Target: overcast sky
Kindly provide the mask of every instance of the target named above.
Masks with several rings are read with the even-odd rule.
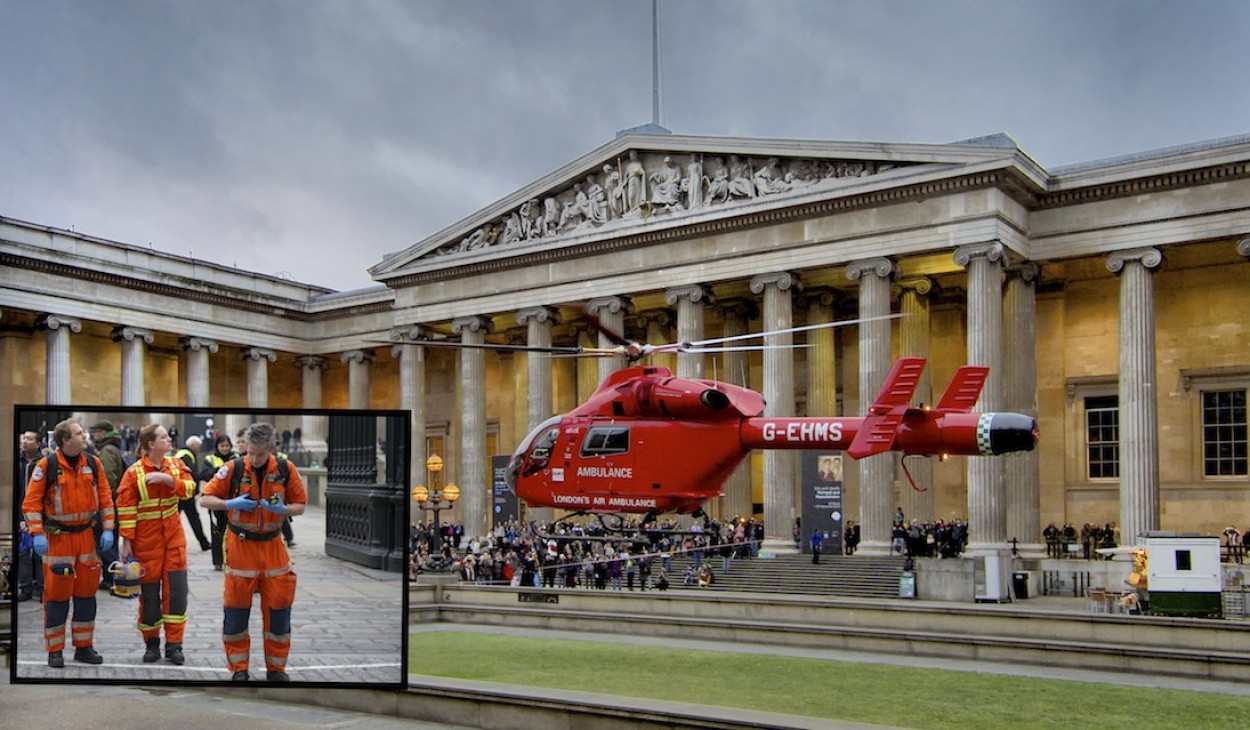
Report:
[[[612,139],[617,131],[651,121],[651,0],[162,0],[0,0],[0,215],[344,290],[373,285],[365,269]],[[679,134],[939,144],[1004,131],[1046,168],[1250,132],[1250,3],[1242,0],[928,0],[661,0],[662,124]]]

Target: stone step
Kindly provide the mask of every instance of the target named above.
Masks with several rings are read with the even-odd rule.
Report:
[[[703,561],[711,564],[715,577],[711,590],[724,591],[766,593],[795,593],[846,597],[897,598],[903,558],[882,557],[824,556],[819,564],[813,564],[807,555],[781,555],[770,558],[736,558],[731,562],[729,571],[722,571],[721,556],[704,556]],[[675,588],[680,588],[686,565],[693,565],[693,557],[686,555],[674,556],[669,578]]]

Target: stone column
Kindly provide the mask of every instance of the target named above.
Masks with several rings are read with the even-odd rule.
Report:
[[[312,410],[322,409],[322,372],[327,366],[327,358],[311,355],[296,358],[295,362],[302,372],[302,408]],[[328,452],[328,416],[318,415],[303,415],[301,419],[301,449],[309,452],[311,464],[323,465],[325,457]]]
[[[340,361],[347,364],[349,368],[349,407],[353,409],[367,410],[370,406],[370,365],[376,360],[376,355],[371,351],[357,349],[344,352],[340,355]]]
[[[180,348],[186,353],[187,371],[187,408],[208,408],[210,404],[210,379],[209,354],[215,354],[220,347],[215,340],[197,337],[184,337],[179,340]]]
[[[955,263],[966,268],[968,273],[967,314],[967,362],[971,364],[988,366],[989,373],[976,408],[980,412],[1003,411],[1003,328],[1002,277],[1005,249],[998,241],[959,247],[954,254]],[[1007,550],[1006,518],[1005,465],[1001,458],[968,456],[968,521],[970,554],[1002,553]]]
[[[715,303],[715,298],[710,287],[702,284],[695,284],[670,288],[665,292],[665,301],[670,306],[677,305],[677,340],[682,343],[699,341],[705,338],[704,329],[704,306]],[[679,378],[704,379],[704,355],[699,353],[679,353],[677,355],[677,364],[676,373]]]
[[[1159,529],[1158,409],[1155,356],[1153,273],[1163,262],[1162,253],[1153,247],[1117,252],[1108,257],[1107,268],[1120,276],[1119,322],[1119,405],[1120,517],[1121,544],[1134,546],[1144,532]]]
[[[527,434],[554,414],[553,403],[552,360],[548,355],[529,351],[526,355],[527,369],[527,407],[526,412]],[[555,307],[538,306],[522,309],[517,314],[518,324],[526,326],[527,330],[526,342],[529,347],[548,348],[552,346],[552,327],[561,323],[559,312]],[[541,523],[552,522],[555,511],[551,508],[535,508],[528,511],[528,518]]]
[[[764,551],[776,554],[798,552],[791,534],[796,515],[796,453],[788,450],[765,450],[764,455],[764,514],[765,536]],[[779,418],[795,416],[794,356],[792,332],[765,336],[763,344],[774,349],[763,350],[763,392],[766,402],[765,417]],[[754,294],[763,295],[763,328],[766,333],[793,327],[791,290],[799,289],[798,275],[791,272],[777,272],[755,276],[748,285]]]
[[[930,295],[934,289],[933,281],[925,277],[915,277],[899,281],[897,285],[900,295],[900,313],[904,315],[899,322],[899,356],[930,357]],[[918,519],[923,521],[935,518],[934,509],[933,456],[908,459],[907,468],[919,490],[913,487],[903,474],[903,481],[898,488],[900,505],[907,520]],[[921,374],[913,400],[913,405],[926,404],[932,406],[935,401],[932,386],[932,362]]]
[[[1005,409],[1038,417],[1036,347],[1036,283],[1041,271],[1035,262],[1022,262],[1008,267],[1004,299],[1004,367]],[[1040,467],[1039,452],[1035,450],[1005,456],[1007,507],[1007,538],[1016,540],[1019,553],[1027,557],[1045,557],[1046,551],[1041,535],[1040,514]]]
[[[241,350],[240,358],[247,361],[248,376],[248,408],[268,408],[268,392],[267,365],[276,361],[276,353],[272,350],[259,347],[249,347]]]
[[[724,496],[721,507],[720,516],[730,518],[737,516],[751,518],[754,513],[754,503],[752,490],[751,461],[749,457],[740,464],[726,481],[723,487]],[[759,316],[758,306],[754,302],[744,299],[723,300],[719,304],[724,321],[722,335],[728,337],[747,334],[749,321]],[[713,375],[727,383],[750,387],[749,366],[747,353],[743,351],[731,351],[722,353],[722,372]]]
[[[411,485],[424,484],[427,478],[425,462],[428,457],[426,450],[425,417],[425,348],[419,344],[427,335],[419,325],[391,328],[389,335],[391,340],[398,343],[391,352],[399,358],[400,396],[400,408],[410,411],[410,423],[409,476]],[[416,514],[410,516],[414,523],[421,520],[420,516]]]
[[[599,324],[604,328],[624,338],[624,317],[633,313],[633,304],[628,296],[608,296],[588,301],[586,307],[589,314],[598,318]],[[627,359],[623,356],[609,356],[598,359],[599,384],[603,382],[611,373],[625,366]],[[614,347],[616,343],[612,342],[605,333],[600,332],[598,336],[598,346],[602,348]]]
[[[836,328],[824,328],[811,330],[806,333],[807,394],[806,416],[837,416],[837,395]],[[831,323],[835,321],[834,305],[837,300],[837,292],[829,287],[804,291],[800,301],[807,310],[807,326]]]
[[[889,552],[894,505],[894,455],[890,452],[859,459],[860,487],[860,513],[861,541],[858,552],[868,555],[881,555]],[[892,364],[891,321],[883,319],[862,322],[859,326],[860,364],[858,413],[865,413],[883,384]],[[891,280],[896,271],[894,263],[885,257],[852,262],[847,269],[847,277],[860,282],[859,301],[859,318],[864,319],[890,315]]]
[[[81,323],[79,319],[53,314],[44,314],[37,321],[37,328],[45,331],[46,349],[46,405],[68,405],[72,403],[70,347],[69,334],[81,332]]]
[[[146,345],[153,343],[154,337],[151,330],[126,326],[117,326],[112,329],[111,337],[114,342],[120,342],[122,347],[121,364],[121,406],[146,406],[145,387],[145,367]]]
[[[639,315],[638,319],[645,332],[644,340],[646,344],[655,346],[672,344],[670,334],[674,318],[673,313],[669,310],[661,308],[647,311]],[[677,360],[673,352],[656,352],[649,356],[643,364],[647,364],[667,368],[672,372],[676,373]]]
[[[485,351],[477,347],[465,347],[460,350],[462,407],[461,412],[461,466],[459,475],[461,492],[460,507],[466,538],[485,535],[489,527],[487,509],[489,504],[487,475],[488,465],[486,422],[487,418],[485,396]],[[452,332],[460,335],[464,345],[482,345],[485,341],[485,335],[493,330],[491,318],[483,316],[455,318],[452,323]]]

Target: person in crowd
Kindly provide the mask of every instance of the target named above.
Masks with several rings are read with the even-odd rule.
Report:
[[[33,550],[33,542],[27,522],[22,516],[19,520],[19,534],[16,558],[16,601],[23,602],[42,596],[43,582],[41,557]],[[19,439],[19,478],[17,499],[16,504],[20,507],[24,499],[26,488],[36,464],[43,457],[38,434],[33,431],[27,431],[22,433]]]
[[[140,583],[138,627],[145,643],[144,663],[152,663],[161,659],[160,636],[163,627],[166,640],[165,659],[179,666],[186,661],[182,646],[187,618],[188,597],[186,540],[178,508],[179,501],[194,495],[196,484],[193,474],[187,471],[180,460],[169,455],[174,443],[164,426],[150,424],[140,429],[138,439],[139,458],[125,473],[118,491],[117,507],[120,538],[119,560],[123,563],[135,560],[143,567]]]
[[[855,521],[848,521],[844,537],[847,555],[853,555],[857,548],[860,538],[860,527]]]
[[[296,466],[274,455],[277,445],[274,426],[260,421],[248,428],[245,436],[246,454],[230,461],[220,468],[205,488],[202,503],[207,510],[226,510],[227,521],[223,635],[226,657],[234,682],[249,682],[250,635],[248,625],[254,595],[259,592],[264,629],[264,649],[267,681],[288,682],[287,667],[291,637],[291,615],[297,581],[286,544],[275,538],[281,535],[281,524],[287,516],[304,514],[308,494]]]
[[[107,479],[113,501],[116,503],[118,489],[124,472],[127,466],[122,451],[122,438],[112,422],[107,420],[100,420],[91,426],[89,430],[96,452],[104,467],[104,475]],[[118,557],[117,534],[109,549],[99,551],[103,569],[100,588],[109,590],[112,595],[120,596],[113,588],[113,576],[107,569]],[[98,524],[94,527],[97,543],[101,543],[100,536],[103,528]]]
[[[63,650],[70,613],[70,599],[73,598],[72,644],[75,648],[74,661],[96,665],[104,661],[93,645],[97,592],[102,570],[92,527],[93,521],[98,518],[103,528],[98,547],[105,549],[111,547],[115,525],[114,505],[100,458],[85,454],[87,435],[79,422],[65,419],[54,427],[53,435],[58,450],[38,460],[33,467],[21,507],[32,541],[33,549],[43,560],[43,582],[44,634],[49,667],[64,668]]]
[[[819,564],[824,537],[820,530],[814,529],[809,538],[811,547],[813,564]]]
[[[229,461],[236,458],[240,455],[234,450],[232,440],[228,434],[219,434],[216,438],[213,452],[204,457],[204,469],[200,477],[200,482],[206,482]],[[224,566],[223,544],[227,521],[225,512],[209,510],[210,530],[210,549],[214,570],[222,571]]]
[[[174,456],[182,462],[187,472],[196,482],[196,488],[190,497],[179,500],[178,510],[187,516],[187,520],[199,544],[202,551],[209,551],[211,546],[210,540],[205,534],[195,497],[201,492],[200,481],[208,481],[201,478],[204,471],[200,455],[202,440],[199,436],[192,435],[186,439],[184,447],[176,452]]]

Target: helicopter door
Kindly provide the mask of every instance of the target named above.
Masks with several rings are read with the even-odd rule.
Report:
[[[577,467],[577,476],[584,486],[584,491],[609,496],[631,494],[633,490],[636,455],[632,447],[632,429],[629,424],[613,424],[592,426],[587,429],[580,448],[580,462]]]

